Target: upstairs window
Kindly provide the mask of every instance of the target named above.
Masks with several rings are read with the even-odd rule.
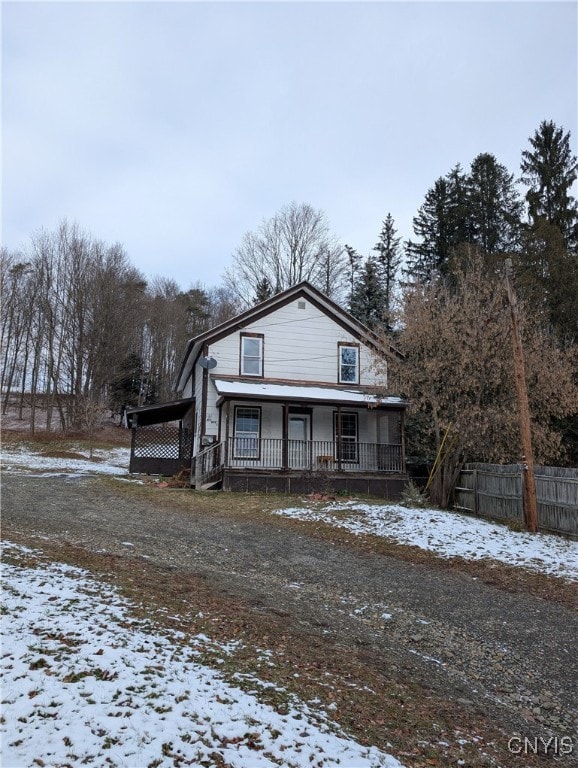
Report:
[[[250,376],[263,377],[263,343],[264,339],[262,335],[252,334],[241,334],[241,341],[240,364],[240,375]]]
[[[340,343],[338,347],[339,357],[339,383],[359,384],[359,347],[355,345],[349,345]]]

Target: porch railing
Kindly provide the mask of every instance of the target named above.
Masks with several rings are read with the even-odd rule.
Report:
[[[191,483],[198,488],[203,484],[211,482],[220,479],[222,475],[222,443],[215,443],[199,453],[192,459],[191,470]]]
[[[404,472],[402,446],[397,444],[362,443],[345,439],[341,441],[318,441],[288,440],[268,438],[229,437],[226,446],[226,454],[223,458],[224,464],[228,467],[267,469],[323,470],[333,472]]]

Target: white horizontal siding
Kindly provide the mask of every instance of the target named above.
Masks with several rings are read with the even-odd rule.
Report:
[[[299,309],[298,305],[303,299],[296,300],[277,309],[267,316],[249,324],[241,331],[232,332],[229,336],[210,345],[209,354],[218,361],[214,373],[222,376],[239,374],[240,336],[243,331],[264,334],[264,378],[270,378],[329,383],[338,383],[338,342],[357,344],[357,339],[309,302],[305,301],[306,309]],[[372,352],[362,344],[360,351],[360,385],[385,384],[383,377],[378,378],[372,368]]]
[[[266,402],[261,403],[254,401],[232,401],[230,407],[229,437],[234,436],[235,406],[248,407],[261,407],[261,438],[283,439],[283,408],[281,404]],[[389,415],[372,410],[349,408],[342,408],[343,413],[358,413],[358,440],[362,443],[388,443],[387,436],[382,428],[380,440],[377,440],[377,422],[378,418],[387,422]],[[312,428],[312,441],[334,441],[334,415],[338,408],[331,406],[317,406],[312,408],[311,418]],[[225,418],[223,418],[221,439],[225,440]]]

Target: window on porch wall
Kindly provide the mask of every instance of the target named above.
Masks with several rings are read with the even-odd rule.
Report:
[[[358,462],[358,417],[356,413],[334,413],[334,438],[336,445],[336,459],[340,459],[347,462]],[[339,441],[341,437],[341,444]]]
[[[234,452],[234,458],[259,458],[260,411],[258,407],[245,407],[235,406],[235,429]]]

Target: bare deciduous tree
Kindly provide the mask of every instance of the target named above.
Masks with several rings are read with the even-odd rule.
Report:
[[[47,429],[51,429],[54,408],[59,415],[61,428],[78,427],[82,420],[83,402],[87,399],[99,402],[107,397],[109,385],[120,362],[139,342],[141,317],[139,308],[146,283],[128,261],[120,245],[109,247],[81,231],[79,227],[63,221],[55,232],[40,231],[33,236],[24,256],[3,265],[3,292],[11,291],[11,299],[2,308],[1,323],[7,368],[2,383],[5,393],[4,408],[10,390],[19,387],[21,395],[21,412],[25,397],[31,409],[30,428],[33,433],[36,427],[35,412],[38,404],[46,409]]]
[[[249,232],[244,235],[242,243],[233,255],[233,266],[225,272],[225,284],[246,305],[250,305],[261,292],[264,278],[268,281],[273,293],[278,293],[306,279],[333,299],[341,299],[347,277],[345,260],[342,248],[331,233],[324,213],[307,204],[290,203],[271,218],[263,221],[256,232]]]
[[[509,312],[503,280],[488,273],[479,254],[471,252],[451,281],[436,279],[426,286],[412,287],[406,291],[399,345],[404,355],[404,361],[390,363],[390,388],[407,396],[419,424],[418,439],[429,448],[431,460],[440,451],[441,464],[430,489],[431,498],[437,504],[448,506],[458,472],[467,460],[503,462],[519,461],[520,445]],[[575,412],[578,407],[578,396],[573,378],[576,370],[576,347],[560,348],[554,335],[533,322],[531,313],[522,312],[522,327],[532,422],[534,455],[538,464],[559,460],[563,453],[562,437],[553,420]]]

